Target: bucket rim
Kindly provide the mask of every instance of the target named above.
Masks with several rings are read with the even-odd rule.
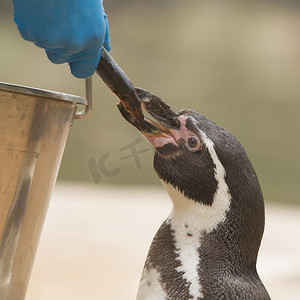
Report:
[[[8,83],[0,81],[0,90],[14,92],[24,94],[37,96],[45,98],[50,98],[54,100],[59,100],[71,102],[86,105],[88,104],[86,98],[80,96],[58,92],[42,89],[25,86],[21,85]]]

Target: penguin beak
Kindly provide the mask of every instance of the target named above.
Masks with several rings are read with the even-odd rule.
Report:
[[[174,133],[174,130],[178,130],[180,126],[180,122],[178,120],[178,114],[174,112],[171,108],[158,97],[142,89],[136,88],[137,94],[141,101],[141,105],[155,120],[155,121],[145,116],[143,121],[139,122],[127,111],[121,102],[118,103],[118,107],[122,115],[128,122],[134,126],[153,144],[153,141],[158,138],[172,138],[172,140],[176,141]]]

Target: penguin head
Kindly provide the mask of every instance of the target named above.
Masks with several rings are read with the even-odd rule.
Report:
[[[202,128],[212,125],[209,121],[197,112],[188,110],[183,110],[178,112],[178,118],[179,127],[172,130],[172,134],[167,137],[147,138],[156,150],[154,158],[154,168],[163,183],[170,184],[177,189],[188,198],[206,205],[211,205],[213,201],[213,197],[217,189],[218,183],[215,177],[215,166],[210,149],[214,145],[211,139]]]
[[[220,126],[194,110],[181,110],[176,113],[158,97],[142,89],[136,89],[138,95],[141,100],[142,106],[156,121],[146,118],[142,122],[138,123],[119,105],[119,109],[124,117],[142,133],[155,149],[154,164],[154,168],[162,182],[171,185],[178,190],[188,198],[205,205],[212,205],[218,186],[222,180],[227,182],[232,181],[230,185],[233,188],[245,191],[250,190],[259,185],[255,173],[244,149],[234,136]],[[230,173],[230,178],[226,175]]]

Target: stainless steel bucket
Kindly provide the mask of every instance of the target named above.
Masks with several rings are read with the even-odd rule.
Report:
[[[40,236],[52,191],[54,187],[68,134],[74,118],[81,118],[86,115],[88,109],[84,112],[76,113],[77,104],[82,104],[88,106],[87,100],[81,97],[20,86],[0,83],[0,209],[0,300],[24,300]]]

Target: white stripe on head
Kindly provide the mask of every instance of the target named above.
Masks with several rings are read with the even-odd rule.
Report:
[[[205,133],[199,130],[199,134],[206,146],[215,166],[215,178],[217,182],[217,189],[215,193],[212,205],[205,205],[188,198],[176,188],[169,184],[162,182],[168,192],[170,197],[173,202],[173,209],[169,217],[172,230],[174,230],[175,242],[176,249],[181,266],[177,268],[177,272],[183,272],[183,278],[190,283],[189,293],[195,299],[203,298],[202,288],[200,282],[199,274],[198,270],[200,261],[199,252],[201,245],[201,237],[205,234],[212,232],[215,228],[225,220],[226,214],[229,209],[231,201],[231,197],[229,189],[225,181],[226,172],[218,157],[214,148],[214,143],[207,137]]]

